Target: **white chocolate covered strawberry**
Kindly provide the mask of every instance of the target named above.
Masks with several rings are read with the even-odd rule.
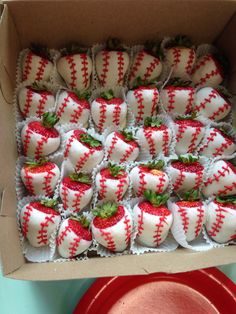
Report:
[[[219,160],[215,162],[214,162],[210,170],[210,173],[208,179],[204,182],[204,186],[202,191],[205,197],[209,197],[214,195],[225,196],[232,195],[236,194],[236,169],[234,165],[228,161],[224,160]]]
[[[134,139],[132,132],[127,131],[124,131],[120,132],[113,132],[108,135],[105,141],[105,145],[108,157],[109,160],[119,163],[127,162],[136,160],[139,154],[139,147],[137,143]]]
[[[72,164],[77,172],[82,171],[91,172],[95,166],[96,166],[102,161],[103,157],[103,147],[101,142],[97,140],[86,132],[79,129],[75,129],[77,130],[70,131],[66,142],[66,146],[64,154],[64,157],[69,159]]]
[[[59,229],[57,239],[56,238],[58,253],[64,258],[73,258],[87,250],[91,246],[92,242],[92,234],[89,228],[90,223],[88,219],[83,215],[78,216],[72,216],[64,220],[61,225]]]
[[[136,241],[142,245],[145,246],[154,248],[159,246],[163,242],[164,242],[168,234],[173,221],[173,217],[171,212],[167,209],[166,203],[168,198],[168,194],[161,195],[147,189],[144,193],[145,200],[139,203],[135,206],[133,210],[134,216],[134,220],[137,225],[137,232]]]
[[[60,197],[62,201],[64,209],[67,210],[67,209],[74,212],[78,212],[80,211],[88,205],[91,200],[93,195],[93,191],[91,179],[89,175],[81,173],[74,173],[70,175],[63,178],[60,185]]]
[[[109,202],[101,205],[96,208],[93,212],[95,217],[91,223],[92,233],[95,240],[100,244],[105,247],[109,250],[115,252],[121,252],[125,250],[129,245],[133,226],[132,219],[130,212],[122,205],[114,203]]]
[[[148,151],[151,156],[154,157],[161,153],[166,156],[169,154],[169,149],[172,138],[172,132],[170,128],[166,125],[164,123],[161,119],[154,117],[147,117],[144,122],[144,125],[138,129],[136,135],[139,144],[142,149]]]
[[[204,168],[202,164],[198,161],[198,158],[197,158],[190,155],[186,156],[179,156],[178,160],[175,160],[170,163],[169,170],[169,174],[171,178],[173,187],[174,192],[183,192],[188,191],[192,189],[198,189],[201,187],[203,180],[203,174]]]
[[[209,157],[228,156],[232,155],[236,150],[236,145],[235,141],[233,137],[229,135],[226,129],[222,127],[222,128],[211,127],[205,131],[205,135],[202,141],[202,145],[199,150],[199,154],[205,156]]]
[[[58,182],[60,175],[60,171],[58,167],[55,163],[48,161],[40,160],[36,162],[26,162],[21,170],[21,178],[27,190],[30,195],[39,195],[52,196],[55,188]]]
[[[176,141],[175,150],[177,154],[193,153],[196,149],[201,141],[204,135],[205,129],[203,123],[195,119],[196,116],[193,113],[192,115],[188,115],[184,117],[180,117],[175,120],[174,124],[174,128],[176,136]]]
[[[53,66],[49,49],[46,47],[35,44],[32,44],[29,50],[24,56],[22,62],[22,81],[36,82],[43,81],[49,81],[50,78],[52,74]]]
[[[48,155],[54,152],[58,149],[60,145],[61,139],[60,133],[58,131],[54,126],[58,121],[58,117],[54,114],[48,112],[43,114],[41,121],[31,121],[25,124],[21,131],[21,137],[23,148],[24,155],[30,157],[37,159]]]
[[[40,117],[46,112],[54,107],[55,103],[55,98],[52,92],[48,91],[44,86],[40,86],[36,84],[34,84],[31,86],[22,87],[19,92],[18,97],[18,103],[22,116],[25,118],[32,116]]]
[[[142,81],[151,81],[156,80],[161,74],[163,69],[162,60],[161,62],[162,57],[162,53],[160,47],[160,43],[148,42],[144,45],[144,49],[136,53],[134,60],[131,67],[129,78],[129,83],[130,87],[134,87],[133,86],[139,77]]]
[[[230,197],[216,197],[216,199],[208,204],[207,209],[207,214],[206,229],[208,234],[210,238],[219,243],[223,244],[236,239],[236,200],[234,195]]]
[[[124,168],[120,166],[113,164],[109,163],[107,167],[100,170],[97,174],[95,180],[96,187],[98,191],[99,197],[100,199],[108,201],[114,201],[116,202],[121,201],[128,188],[130,180],[128,175]]]
[[[113,87],[123,85],[125,76],[127,72],[129,66],[129,62],[130,62],[128,53],[125,50],[118,39],[108,39],[105,49],[97,53],[95,57],[95,66],[96,70],[99,80],[101,87]]]
[[[218,88],[217,89],[210,87],[203,87],[196,92],[196,99],[195,104],[193,108],[194,111],[207,118],[214,121],[218,121],[221,120],[227,116],[231,109],[232,105],[229,99],[231,95],[221,88],[222,89]]]
[[[191,190],[181,195],[180,200],[174,202],[174,206],[172,206],[173,210],[177,211],[179,218],[181,222],[184,233],[186,237],[186,242],[190,242],[196,239],[201,233],[206,220],[206,208],[204,204],[200,199],[198,190]],[[173,223],[175,225],[175,219]]]
[[[49,242],[52,235],[56,230],[61,220],[60,215],[56,208],[57,201],[53,200],[43,200],[31,202],[27,204],[21,209],[20,216],[20,220],[21,228],[23,236],[27,239],[32,246],[37,248],[49,245]]]
[[[61,50],[61,56],[57,62],[57,70],[60,75],[65,82],[68,88],[77,90],[79,91],[87,89],[90,87],[92,70],[92,60],[88,53],[88,49],[80,47],[74,44],[69,47],[65,48]]]
[[[222,64],[217,60],[216,56],[210,53],[208,54],[203,56],[198,59],[193,69],[192,76],[191,78],[195,86],[204,87],[212,87],[214,88],[221,84],[224,78],[224,73]]]
[[[182,79],[189,79],[196,57],[194,48],[192,48],[192,44],[190,39],[186,36],[183,36],[179,35],[169,41],[166,46],[166,50],[165,59],[167,63],[171,68],[172,66],[172,77],[179,77]]]
[[[77,91],[75,92],[64,90],[63,90],[59,93],[57,101],[56,113],[59,118],[59,122],[62,124],[67,123],[77,123],[83,126],[83,127],[87,127],[88,126],[88,122],[90,115],[90,104],[88,100],[90,95],[89,93],[85,92],[81,93]]]
[[[169,183],[169,179],[167,174],[163,171],[163,168],[165,164],[164,161],[160,160],[159,161],[151,162],[145,164],[141,164],[133,168],[130,173],[130,179],[132,183],[132,186],[134,191],[137,196],[143,196],[144,191],[146,190],[150,190],[156,193],[163,193],[167,188]]]
[[[102,132],[105,128],[114,126],[123,128],[126,126],[127,106],[126,102],[121,98],[115,97],[113,91],[109,89],[109,91],[101,93],[101,96],[95,99],[91,104],[91,114],[94,122],[99,132]]]
[[[129,105],[131,112],[132,112],[137,123],[139,123],[143,122],[145,118],[151,116],[156,115],[158,102],[159,100],[159,94],[158,89],[154,86],[148,86],[142,85],[138,87],[128,91],[127,96],[127,102]]]
[[[183,81],[177,78],[175,78],[168,82],[166,86],[161,90],[160,95],[161,102],[164,108],[167,113],[187,114],[191,112],[194,104],[195,98],[195,88],[191,86],[191,81]]]

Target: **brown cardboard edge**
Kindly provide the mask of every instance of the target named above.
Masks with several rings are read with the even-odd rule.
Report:
[[[177,273],[182,272],[215,266],[223,265],[236,262],[236,250],[234,246],[228,246],[228,247],[213,249],[207,252],[195,252],[185,249],[179,249],[176,251],[168,253],[150,253],[137,256],[138,255],[131,255],[119,256],[108,258],[92,258],[86,261],[60,262],[54,262],[39,264],[35,264],[29,263],[23,264],[20,268],[9,274],[6,277],[14,279],[29,280],[37,280],[41,281],[48,280],[63,280],[84,278],[103,277],[122,275],[130,275],[147,274],[157,272]]]

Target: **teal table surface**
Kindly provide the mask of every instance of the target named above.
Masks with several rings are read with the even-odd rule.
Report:
[[[34,282],[20,281],[3,278],[1,275],[0,280],[0,313],[3,314],[58,314],[63,314],[72,313],[72,312],[79,300],[94,281],[94,279],[71,280],[63,281]],[[231,265],[219,267],[223,272],[236,283],[236,264],[231,264]]]

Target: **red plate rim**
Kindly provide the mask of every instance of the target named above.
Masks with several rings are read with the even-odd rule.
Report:
[[[236,286],[229,278],[216,268],[208,268],[189,272],[173,274],[161,273],[156,273],[144,275],[140,275],[113,277],[109,277],[97,279],[85,293],[77,305],[73,313],[76,314],[89,314],[98,313],[98,309],[102,307],[103,302],[107,302],[109,298],[110,304],[116,300],[130,290],[140,285],[153,281],[161,280],[178,282],[189,286],[199,292],[211,301],[217,308],[227,306],[227,309],[236,309]],[[225,305],[221,304],[224,299]],[[213,288],[217,289],[210,289],[213,284]]]

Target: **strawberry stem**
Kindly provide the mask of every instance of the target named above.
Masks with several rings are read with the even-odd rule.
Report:
[[[31,88],[32,90],[37,92],[38,91],[49,91],[49,89],[43,84],[38,82],[34,82],[30,87],[29,85],[30,90]]]
[[[134,137],[132,132],[130,131],[124,130],[120,133],[125,137],[125,139],[127,142],[135,140],[134,139]]]
[[[110,89],[109,91],[103,92],[100,94],[101,98],[105,99],[106,100],[110,100],[114,98],[114,94],[112,90]]]
[[[51,200],[41,200],[40,202],[43,206],[51,208],[56,209],[57,204],[58,206],[58,201],[54,199],[49,199]]]
[[[39,56],[45,59],[52,61],[52,57],[51,57],[49,48],[44,45],[43,45],[36,43],[31,43],[30,48],[30,49],[34,54]]]
[[[86,143],[87,144],[91,147],[100,147],[102,145],[100,141],[98,140],[97,140],[90,135],[86,133],[84,133],[80,135],[80,140],[82,143]]]
[[[59,117],[54,113],[47,112],[42,115],[43,119],[42,117],[42,125],[46,128],[53,128],[55,124],[59,121]]]
[[[159,119],[155,117],[146,117],[144,121],[144,126],[147,127],[159,127],[163,124],[163,120],[161,119]]]
[[[84,92],[80,92],[80,91],[76,89],[72,91],[75,93],[79,100],[89,100],[89,99],[91,96],[91,92],[86,91]]]
[[[40,166],[42,166],[49,161],[45,160],[47,159],[40,158],[39,160],[35,160],[27,161],[26,160],[25,165],[32,168]]]
[[[236,196],[229,196],[225,197],[221,196],[217,196],[216,199],[217,202],[222,203],[226,203],[226,204],[228,203],[236,205]]]
[[[116,177],[123,174],[124,170],[125,169],[121,166],[116,165],[111,163],[109,163],[108,166],[111,176]]]
[[[90,225],[90,222],[88,218],[83,214],[79,215],[73,215],[69,217],[70,220],[74,220],[80,223],[83,227],[84,228],[88,229]]]
[[[167,200],[169,199],[169,195],[165,193],[166,194],[158,194],[154,192],[151,190],[145,190],[144,192],[144,196],[146,200],[150,202],[153,206],[157,207],[161,207],[159,206],[166,204]]]
[[[125,50],[122,44],[121,45],[121,40],[117,38],[108,38],[107,42],[106,43],[106,49],[109,51],[125,51]]]
[[[64,56],[78,54],[83,54],[88,52],[88,48],[84,47],[77,43],[69,43],[69,44],[64,47],[65,48],[60,49],[61,55]]]
[[[187,156],[181,155],[178,157],[178,161],[179,161],[185,164],[190,164],[195,162],[198,161],[198,158],[194,156],[190,155]]]
[[[157,160],[159,161],[155,161],[149,162],[145,164],[142,164],[140,165],[146,167],[150,169],[162,170],[164,168],[165,164],[166,163],[162,160]]]
[[[195,190],[194,189],[190,190],[186,192],[182,195],[178,194],[176,195],[180,198],[179,199],[186,201],[196,201],[200,199],[200,194],[199,190]]]
[[[167,48],[178,47],[183,47],[190,48],[192,47],[192,43],[191,39],[187,36],[183,35],[177,35],[177,36],[173,38],[167,43],[166,48],[169,49]]]
[[[167,86],[182,87],[188,87],[193,86],[193,85],[192,81],[188,80],[183,80],[178,77],[177,77],[170,79],[167,84]]]
[[[150,86],[148,87],[152,86],[155,87],[155,86],[157,83],[156,79],[148,80],[144,80],[140,77],[137,77],[134,81],[132,90],[133,89],[135,89],[141,86]]]
[[[72,181],[84,183],[89,184],[93,183],[92,182],[91,178],[88,174],[80,173],[72,173],[74,174],[70,174],[69,177]]]
[[[118,205],[115,203],[111,202],[107,202],[101,205],[98,205],[92,212],[94,216],[99,217],[103,219],[109,218],[115,215],[118,209]]]

